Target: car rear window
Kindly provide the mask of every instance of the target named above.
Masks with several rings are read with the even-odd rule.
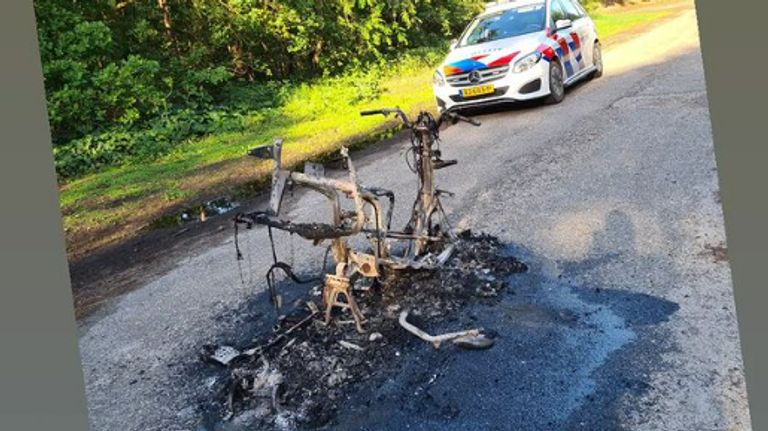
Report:
[[[512,37],[543,30],[545,26],[546,10],[544,3],[518,7],[479,17],[472,21],[468,27],[459,46],[468,46]]]

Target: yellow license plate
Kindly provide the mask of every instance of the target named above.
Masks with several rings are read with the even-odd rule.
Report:
[[[474,87],[466,88],[461,91],[461,95],[465,98],[475,97],[495,93],[495,88],[493,84],[489,84],[487,85],[483,85]]]

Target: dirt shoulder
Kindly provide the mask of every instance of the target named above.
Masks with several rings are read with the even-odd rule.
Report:
[[[100,249],[78,259],[70,261],[70,272],[76,319],[81,320],[95,311],[107,301],[130,291],[160,276],[173,268],[180,259],[190,255],[196,251],[217,243],[230,236],[232,223],[228,214],[210,219],[204,223],[192,223],[183,227],[156,229]],[[254,205],[264,199],[260,194],[252,201]]]

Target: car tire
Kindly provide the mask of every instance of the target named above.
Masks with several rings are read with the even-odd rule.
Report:
[[[595,70],[591,73],[591,78],[600,78],[603,74],[603,64],[601,46],[599,41],[595,41],[593,48],[593,66],[595,66]]]
[[[558,59],[554,59],[550,62],[549,73],[549,87],[550,93],[545,100],[547,104],[557,104],[563,101],[565,97],[565,91],[563,69]]]

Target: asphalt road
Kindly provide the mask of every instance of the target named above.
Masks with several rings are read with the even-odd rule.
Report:
[[[660,430],[750,430],[729,265],[717,251],[726,245],[695,16],[692,10],[604,53],[606,75],[571,89],[562,105],[517,107],[477,113],[484,126],[455,125],[442,132],[444,158],[457,158],[461,164],[438,172],[438,185],[457,194],[445,204],[458,225],[498,235],[531,269],[510,279],[510,290],[498,307],[468,309],[481,325],[499,332],[495,347],[483,352],[434,351],[427,346],[384,385],[367,387],[351,398],[335,422],[337,429]],[[196,364],[199,346],[270,325],[268,314],[237,314],[265,288],[261,277],[269,262],[265,231],[256,228],[241,239],[248,254],[243,284],[235,259],[231,235],[227,234],[176,257],[175,268],[110,303],[81,324],[80,348],[93,430],[195,430],[200,416],[196,403],[207,382],[187,371]],[[401,198],[394,225],[402,225],[415,185],[401,155],[407,144],[399,137],[354,155],[362,183],[392,188]],[[297,266],[318,267],[323,250],[284,236],[278,252]],[[435,379],[429,386],[409,378],[425,367],[435,367]],[[292,208],[295,217],[312,215],[307,208]]]

